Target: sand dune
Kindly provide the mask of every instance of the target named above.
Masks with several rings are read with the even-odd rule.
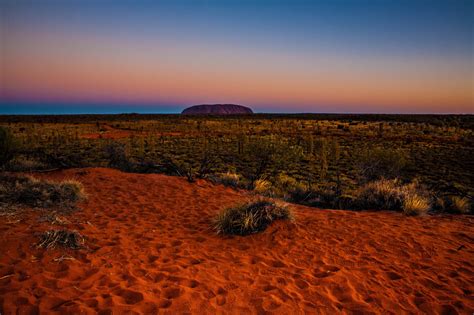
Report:
[[[0,313],[5,314],[45,312],[118,314],[125,313],[153,314],[158,312],[181,313],[275,313],[279,314],[300,313],[455,313],[471,314],[474,310],[474,216],[443,216],[409,217],[389,212],[357,212],[322,210],[292,205],[297,222],[278,222],[261,234],[244,237],[222,238],[210,230],[210,221],[221,208],[249,199],[249,194],[201,181],[191,184],[180,178],[161,175],[143,175],[122,173],[115,170],[94,168],[81,170],[71,170],[43,175],[52,178],[76,178],[83,182],[90,199],[80,205],[80,210],[66,218],[71,222],[65,225],[85,235],[88,248],[77,251],[59,249],[45,250],[35,248],[36,233],[51,228],[50,223],[39,221],[40,211],[27,210],[16,219],[0,217]]]

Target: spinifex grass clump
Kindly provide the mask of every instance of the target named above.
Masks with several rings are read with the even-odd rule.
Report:
[[[464,214],[468,214],[471,210],[471,204],[470,200],[466,197],[457,196],[453,195],[446,195],[448,196],[437,197],[435,204],[435,209],[440,211],[452,213]]]
[[[413,183],[402,185],[398,179],[390,180],[383,179],[377,181],[371,182],[362,187],[358,192],[356,201],[359,207],[367,209],[378,210],[390,210],[401,211],[407,215],[418,215],[427,213],[430,209],[430,202],[427,191],[415,182]]]
[[[46,231],[40,235],[40,240],[37,246],[40,248],[50,249],[59,246],[66,248],[75,249],[79,249],[83,247],[84,241],[84,237],[76,231],[62,230],[50,230]]]
[[[80,182],[73,180],[67,180],[60,182],[55,182],[37,179],[32,177],[24,176],[6,176],[0,176],[0,198],[2,206],[25,206],[39,208],[45,208],[56,207],[64,209],[69,209],[74,207],[76,203],[86,198],[83,186]]]
[[[285,206],[277,204],[269,200],[262,199],[254,201],[248,202],[237,206],[225,209],[216,217],[214,224],[214,228],[218,234],[247,235],[265,230],[267,226],[276,220],[283,219],[293,219],[291,211]]]
[[[244,188],[246,187],[245,182],[241,177],[239,174],[234,173],[230,172],[225,172],[227,173],[219,173],[208,175],[207,178],[211,181],[216,184],[221,184],[227,187],[238,188]]]

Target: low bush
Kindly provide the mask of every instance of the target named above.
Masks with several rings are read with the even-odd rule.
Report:
[[[211,175],[210,174],[207,178],[211,181],[216,184],[221,184],[228,187],[237,188],[241,188],[243,185],[243,183],[240,175],[230,172],[226,172],[228,173],[219,173]]]
[[[106,158],[110,167],[116,168],[123,171],[130,171],[131,167],[131,163],[127,155],[124,143],[112,142],[104,148]]]
[[[0,126],[0,167],[4,165],[6,163],[13,158],[15,150],[15,143],[12,135],[10,131],[6,128]]]
[[[407,165],[407,154],[400,150],[376,148],[375,149],[363,151],[359,155],[357,163],[359,174],[363,181],[370,181],[382,179],[391,179],[399,177]]]
[[[469,213],[471,207],[469,199],[465,198],[466,197],[455,196],[451,196],[449,204],[449,208],[448,208],[451,212],[465,214]]]
[[[340,194],[332,187],[316,187],[311,189],[306,192],[306,199],[299,201],[294,201],[300,203],[310,206],[322,208],[335,209],[347,209],[345,210],[353,209],[357,209],[355,201],[355,197],[348,195]]]
[[[402,190],[398,180],[390,180],[382,179],[382,180],[371,182],[363,186],[357,193],[357,200],[360,206],[367,209],[388,210],[400,210],[402,206],[403,195],[402,194]]]
[[[265,230],[267,226],[276,220],[285,219],[293,219],[292,213],[286,206],[278,204],[272,201],[263,199],[249,202],[233,207],[225,209],[217,216],[214,222],[214,230],[219,234],[230,235],[228,234],[239,235],[246,235],[259,232]]]
[[[253,189],[256,193],[264,195],[272,195],[272,190],[271,192],[272,187],[272,183],[270,181],[263,179],[256,179],[258,180],[254,181],[254,189]]]
[[[295,202],[299,203],[307,200],[312,194],[307,185],[303,183],[298,181],[294,178],[281,173],[277,178],[275,184],[278,190],[278,195],[289,201]]]
[[[246,169],[241,169],[241,173],[250,180],[253,187],[256,180],[269,177],[273,177],[278,174],[281,170],[285,169],[292,164],[298,164],[303,156],[303,148],[297,145],[291,145],[283,141],[276,141],[270,137],[269,139],[263,138],[258,140],[260,141],[250,143],[246,148],[243,160],[247,165]]]
[[[70,209],[74,207],[76,203],[86,198],[84,189],[81,183],[75,180],[67,180],[60,182],[55,182],[37,179],[32,177],[4,175],[0,177],[0,200],[2,200],[2,207],[15,206],[26,206],[38,208],[44,208],[57,207],[65,209]]]
[[[417,215],[426,214],[430,209],[430,204],[428,199],[418,194],[414,193],[410,194],[408,194],[404,196],[402,204],[402,209],[405,215]]]
[[[391,180],[383,179],[378,181],[368,183],[359,190],[356,195],[355,205],[360,209],[381,210],[389,210],[402,211],[408,215],[417,215],[427,213],[430,209],[429,193],[416,182],[404,185],[397,179]]]
[[[5,170],[16,172],[28,172],[38,170],[43,170],[48,168],[48,165],[37,159],[30,157],[22,155],[17,155],[7,162],[4,166]]]

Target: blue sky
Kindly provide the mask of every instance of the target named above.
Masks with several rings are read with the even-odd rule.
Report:
[[[260,111],[297,112],[473,112],[473,23],[474,1],[374,1],[127,1],[5,1],[1,2],[1,40],[0,113],[83,112],[176,112],[192,103],[242,103]]]

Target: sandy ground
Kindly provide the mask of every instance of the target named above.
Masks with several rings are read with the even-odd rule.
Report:
[[[158,175],[127,174],[115,170],[95,168],[80,170],[71,170],[44,175],[54,179],[75,178],[82,181],[90,197],[75,213],[65,217],[71,222],[64,227],[76,230],[85,235],[88,248],[76,251],[60,249],[47,250],[35,248],[37,233],[52,227],[50,223],[41,222],[39,210],[26,210],[18,219],[0,217],[0,314],[53,313],[97,313],[103,314],[142,313],[191,313],[198,314],[215,313],[256,314],[325,313],[375,313],[394,314],[413,313],[472,314],[474,307],[474,216],[444,216],[406,217],[398,213],[335,211],[293,206],[297,222],[277,222],[261,234],[244,237],[222,238],[210,230],[210,222],[219,210],[249,198],[248,194],[202,181],[191,184],[181,178]]]

